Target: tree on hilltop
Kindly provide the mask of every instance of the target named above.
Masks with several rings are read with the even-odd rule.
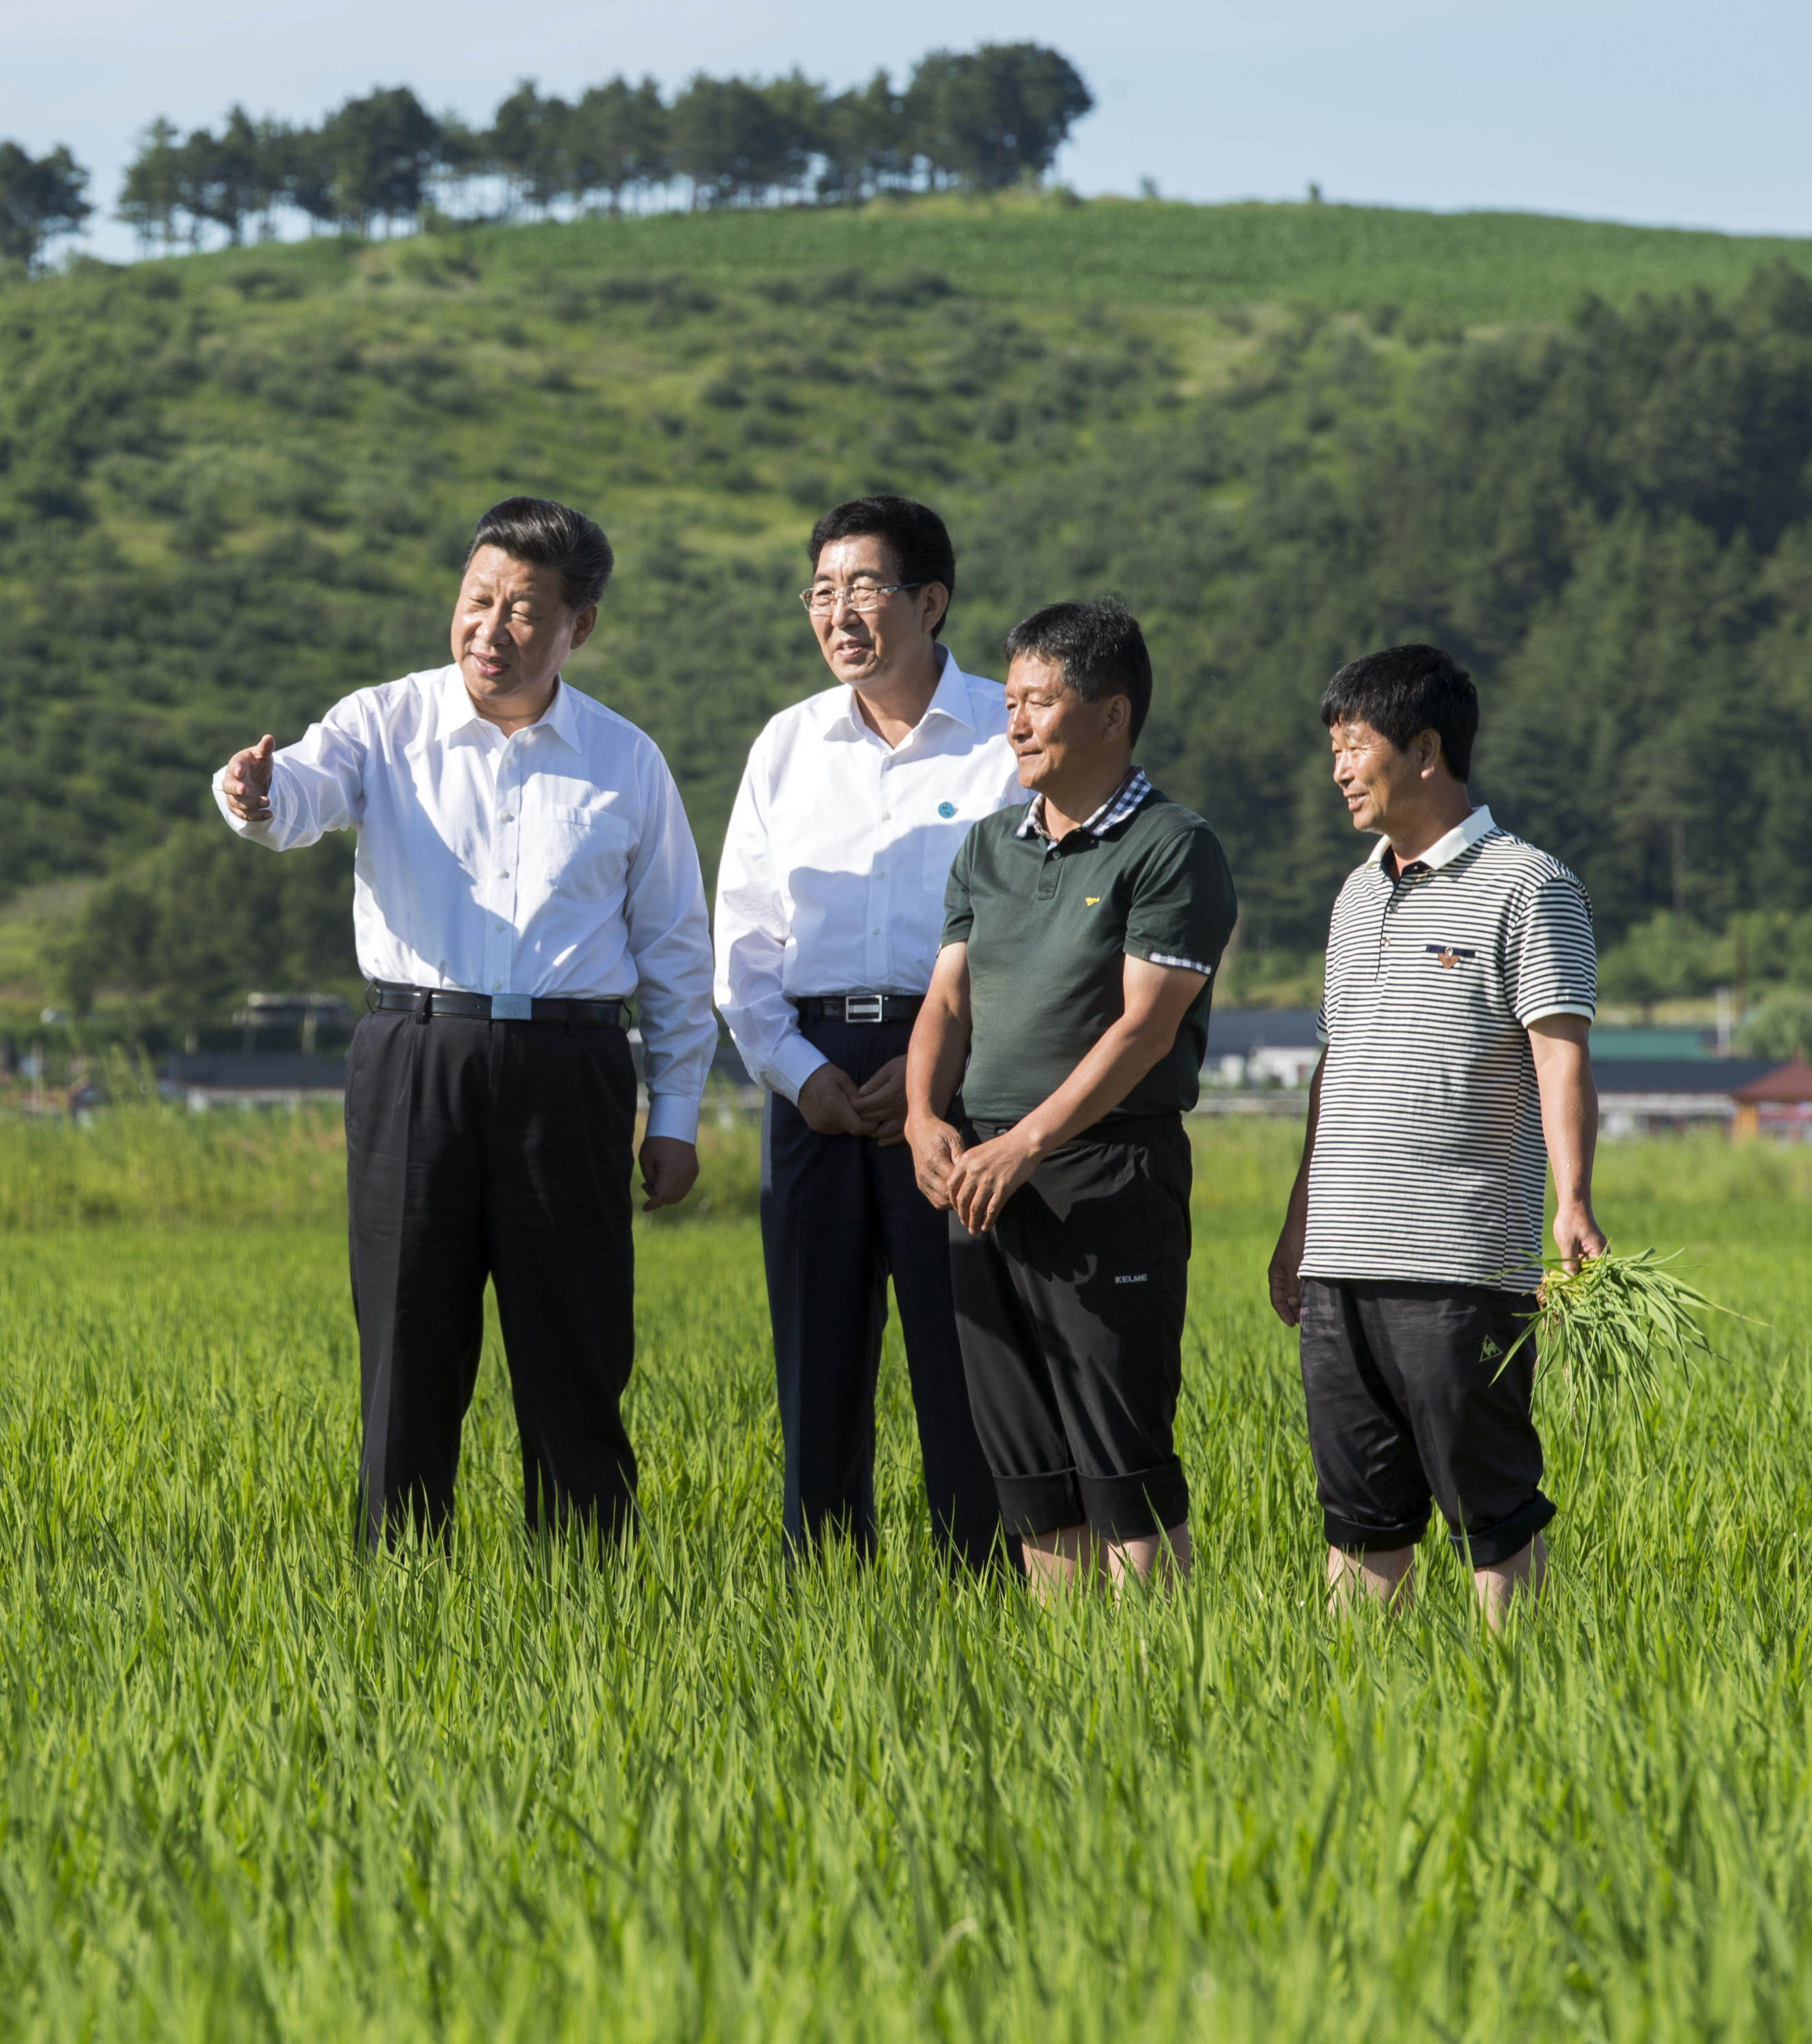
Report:
[[[35,267],[50,240],[78,231],[94,209],[83,196],[90,175],[63,144],[35,159],[16,142],[0,142],[0,257]]]
[[[837,94],[824,103],[818,119],[818,151],[823,166],[818,179],[818,194],[829,201],[856,202],[879,190],[909,183],[912,171],[912,151],[906,146],[903,104],[885,71],[877,70],[866,87]]]
[[[128,166],[117,209],[117,217],[133,228],[144,250],[160,244],[167,251],[177,240],[176,215],[182,206],[177,165],[180,144],[179,132],[171,122],[160,116],[152,121],[141,133],[138,151]]]
[[[505,175],[510,187],[511,209],[523,198],[544,215],[553,202],[571,188],[570,135],[573,110],[559,97],[541,98],[533,81],[524,79],[497,109],[484,144],[491,160]]]
[[[905,97],[905,117],[911,146],[929,164],[933,183],[958,183],[983,190],[998,190],[1043,177],[1075,122],[1095,103],[1079,73],[1060,52],[1034,43],[987,44],[970,55],[934,51],[918,65]]]
[[[647,76],[636,86],[619,76],[587,90],[572,109],[569,142],[571,186],[574,197],[582,206],[595,193],[606,194],[612,215],[621,213],[624,193],[667,182],[674,174],[667,112],[655,80]]]
[[[331,166],[336,217],[344,224],[366,232],[373,221],[413,220],[422,206],[426,184],[438,158],[441,129],[408,87],[398,86],[348,99],[321,125],[319,144]]]

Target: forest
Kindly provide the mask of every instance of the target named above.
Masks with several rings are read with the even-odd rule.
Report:
[[[406,85],[352,97],[315,125],[255,117],[236,104],[217,126],[183,132],[160,115],[144,129],[118,194],[117,217],[134,229],[143,252],[276,238],[289,221],[316,231],[364,233],[473,219],[677,205],[691,210],[760,205],[857,202],[887,191],[1002,190],[1043,177],[1073,124],[1094,105],[1085,82],[1060,52],[1026,42],[928,53],[900,89],[880,70],[862,88],[837,93],[798,72],[771,80],[696,75],[668,98],[653,79],[615,77],[565,98],[524,79],[483,126],[428,111]],[[35,159],[14,142],[0,143],[0,258],[36,266],[52,242],[78,232],[96,209],[87,196],[89,174],[63,146]]]
[[[347,689],[441,661],[454,572],[476,513],[517,489],[560,495],[597,513],[619,549],[603,624],[571,676],[650,730],[675,766],[710,873],[745,747],[765,715],[824,681],[794,598],[814,513],[858,490],[909,490],[944,509],[960,550],[951,643],[971,668],[998,674],[1001,636],[1024,611],[1056,595],[1117,590],[1145,621],[1160,677],[1145,763],[1223,835],[1240,886],[1243,984],[1311,980],[1329,902],[1359,848],[1332,793],[1315,700],[1332,667],[1368,646],[1416,637],[1448,644],[1478,677],[1485,705],[1475,787],[1504,820],[1574,863],[1592,892],[1610,990],[1637,1001],[1722,984],[1812,981],[1812,282],[1777,261],[1734,287],[1576,294],[1541,317],[1468,321],[1410,297],[1318,303],[1278,282],[1233,298],[1142,283],[1079,296],[1068,252],[1094,235],[1136,253],[1218,229],[1214,209],[1048,198],[927,198],[811,212],[815,244],[789,213],[442,229],[392,241],[348,236],[71,272],[0,289],[0,528],[7,550],[14,655],[0,680],[11,740],[0,759],[0,972],[16,1019],[45,1001],[122,1016],[155,1042],[220,1026],[248,986],[351,984],[346,844],[279,861],[229,840],[205,794],[212,767],[265,728],[287,740]],[[1381,244],[1375,219],[1340,208],[1276,207],[1280,247],[1301,218]],[[1489,221],[1448,227],[1489,267]]]

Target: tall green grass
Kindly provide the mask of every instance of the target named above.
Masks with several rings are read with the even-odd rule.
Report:
[[[1560,1503],[1548,1603],[1497,1645],[1480,1635],[1461,1570],[1432,1538],[1412,1620],[1329,1619],[1291,1341],[1261,1303],[1274,1209],[1223,1204],[1198,1212],[1182,1429],[1199,1561],[1185,1595],[1043,1615],[1017,1594],[946,1582],[925,1539],[903,1367],[891,1337],[882,1383],[879,1565],[864,1573],[838,1553],[789,1577],[778,1554],[779,1446],[755,1228],[746,1221],[644,1231],[633,1427],[644,1462],[646,1536],[611,1566],[522,1541],[513,1417],[494,1331],[468,1428],[452,1552],[362,1561],[350,1542],[357,1369],[337,1225],[45,1229],[0,1241],[0,2034],[65,2038],[1780,2038],[1812,2034],[1812,1828],[1807,1793],[1809,1274],[1801,1214],[1780,1204],[1674,1202],[1612,1207],[1619,1238],[1683,1244],[1717,1295],[1756,1318],[1722,1334],[1722,1360],[1596,1432],[1587,1458],[1556,1428],[1548,1484]]]

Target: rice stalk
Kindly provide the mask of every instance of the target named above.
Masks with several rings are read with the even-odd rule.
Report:
[[[1620,1401],[1638,1406],[1652,1404],[1661,1395],[1664,1374],[1688,1374],[1695,1363],[1712,1359],[1715,1353],[1701,1319],[1707,1312],[1729,1311],[1680,1278],[1669,1266],[1680,1252],[1663,1258],[1651,1247],[1627,1256],[1607,1252],[1582,1260],[1572,1273],[1558,1258],[1545,1258],[1536,1313],[1499,1364],[1498,1376],[1527,1342],[1536,1342],[1538,1389],[1558,1379],[1568,1411],[1588,1434],[1602,1412]]]

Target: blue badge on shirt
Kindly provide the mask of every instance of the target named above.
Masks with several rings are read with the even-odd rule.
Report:
[[[954,816],[956,813],[956,805],[949,801],[943,801],[937,806],[937,814],[941,817],[947,820]]]

